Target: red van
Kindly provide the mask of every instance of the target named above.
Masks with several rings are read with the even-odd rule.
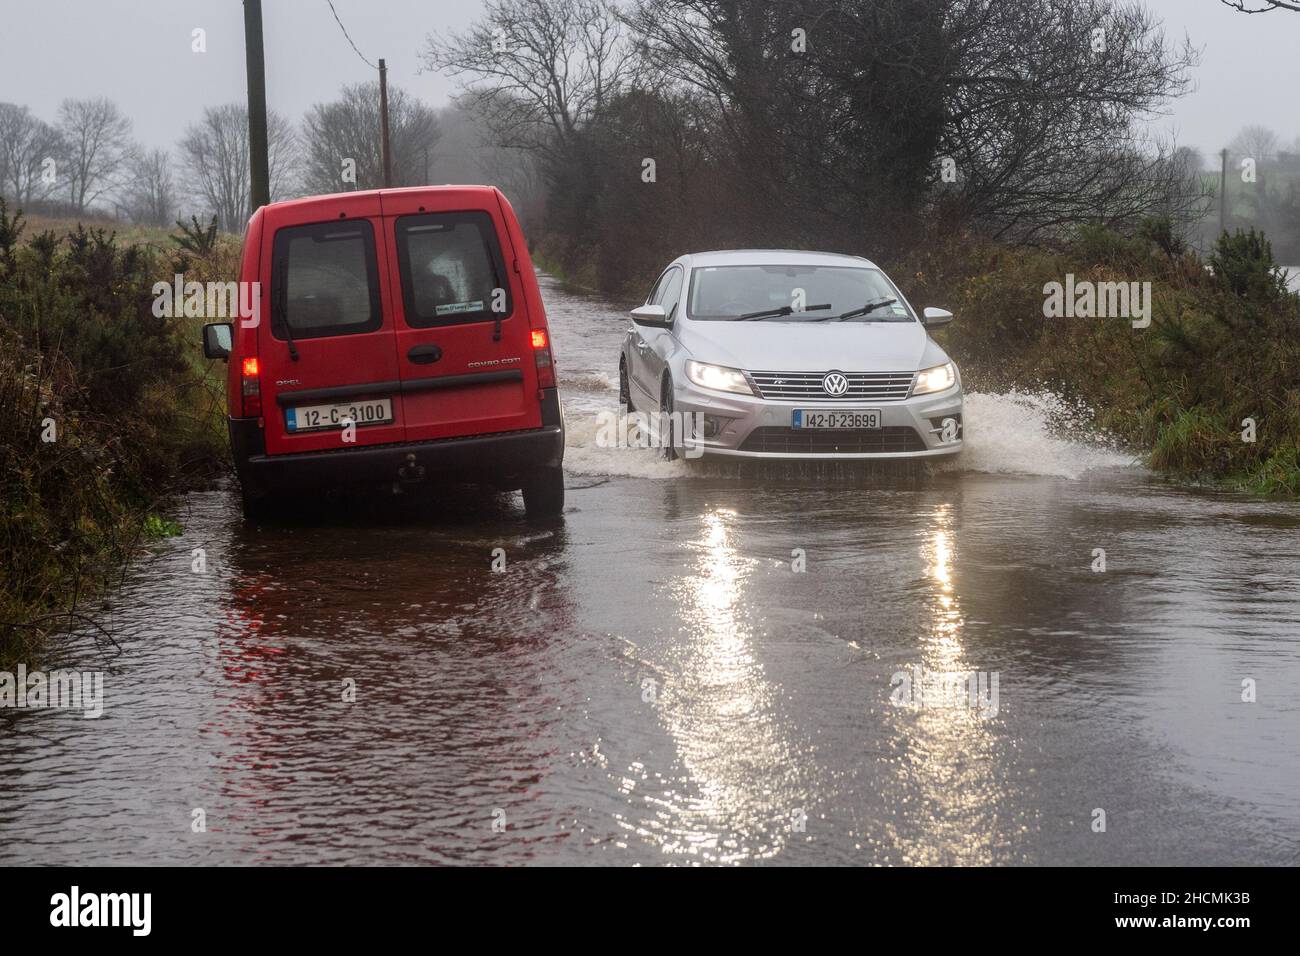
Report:
[[[266,205],[251,217],[243,242],[241,272],[242,291],[238,322],[207,324],[203,333],[205,356],[229,361],[227,394],[230,438],[247,518],[266,516],[277,499],[344,485],[401,486],[443,479],[521,489],[529,516],[557,515],[563,508],[563,424],[546,318],[527,246],[512,208],[499,189],[483,186],[442,186],[365,191],[308,198]]]

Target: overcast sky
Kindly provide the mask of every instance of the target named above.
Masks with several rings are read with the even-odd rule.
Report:
[[[60,99],[104,95],[116,101],[134,120],[136,137],[151,146],[172,146],[201,107],[245,99],[242,3],[233,0],[4,0],[0,31],[0,100],[26,105],[45,120],[53,120]],[[1218,0],[1145,0],[1175,39],[1186,33],[1203,52],[1194,92],[1171,105],[1171,116],[1157,127],[1175,133],[1179,143],[1213,154],[1243,125],[1257,122],[1274,128],[1286,143],[1300,136],[1300,14],[1278,12],[1251,17],[1231,11]],[[296,121],[311,104],[333,98],[341,85],[373,79],[374,74],[350,48],[324,0],[264,0],[269,105]],[[370,59],[387,58],[391,80],[435,105],[444,104],[455,89],[452,80],[419,72],[418,52],[429,32],[463,29],[481,13],[484,0],[334,0],[336,10],[361,52]],[[207,53],[191,53],[191,30],[206,29]]]

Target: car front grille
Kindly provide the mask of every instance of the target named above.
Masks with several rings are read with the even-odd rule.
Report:
[[[740,446],[742,452],[818,455],[816,454],[880,454],[925,451],[926,445],[915,429],[909,426],[890,426],[878,429],[835,430],[825,429],[799,429],[777,426],[762,426],[754,429]]]
[[[824,390],[822,382],[827,372],[815,372],[753,371],[748,373],[752,381],[757,387],[762,398],[772,400],[814,400],[820,402],[877,402],[900,401],[907,398],[914,376],[914,372],[843,372],[849,383],[848,391],[843,396],[831,396]]]

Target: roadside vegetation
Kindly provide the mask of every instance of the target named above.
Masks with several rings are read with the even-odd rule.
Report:
[[[1253,231],[1223,234],[1205,259],[1187,248],[1165,220],[1151,220],[1130,236],[1102,228],[1082,228],[1072,239],[1049,248],[1016,248],[963,236],[934,244],[890,267],[914,303],[949,305],[960,318],[935,336],[960,361],[968,388],[983,391],[1045,388],[1090,408],[1094,425],[1142,452],[1149,466],[1187,481],[1219,483],[1254,493],[1300,496],[1300,297],[1288,291],[1283,269],[1275,262],[1267,239]],[[1044,287],[1070,274],[1078,282],[1151,282],[1150,327],[1134,328],[1130,317],[1043,317]]]
[[[463,106],[479,112],[495,143],[526,155],[544,196],[536,260],[572,286],[639,301],[665,263],[686,251],[748,247],[816,249],[867,256],[889,271],[916,305],[951,307],[959,320],[937,334],[974,391],[1048,389],[1092,411],[1092,427],[1128,443],[1155,469],[1192,481],[1219,482],[1261,493],[1300,494],[1300,318],[1269,244],[1276,241],[1286,266],[1300,249],[1300,150],[1260,127],[1247,127],[1227,148],[1226,234],[1217,230],[1217,178],[1197,151],[1148,139],[1140,132],[1149,118],[1187,90],[1199,54],[1167,34],[1142,5],[1106,0],[845,3],[840,0],[761,0],[741,5],[715,0],[488,0],[484,17],[463,35],[430,35],[424,65],[460,76]],[[1150,326],[1134,329],[1131,317],[1045,318],[1045,286],[1077,281],[1151,284]],[[497,56],[487,64],[474,52],[496,41]]]
[[[60,235],[51,229],[29,232],[22,216],[0,201],[0,554],[0,669],[37,648],[44,633],[75,620],[146,539],[176,532],[176,524],[166,516],[170,496],[216,476],[224,459],[223,390],[198,353],[197,321],[154,317],[152,285],[179,272],[199,281],[228,271],[230,252],[215,248],[205,259],[179,249],[124,243],[105,229],[77,225]]]

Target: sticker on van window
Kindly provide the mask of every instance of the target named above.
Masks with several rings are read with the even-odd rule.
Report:
[[[453,314],[469,312],[484,311],[482,300],[475,300],[466,302],[454,303],[443,305],[439,305],[435,307],[435,315]]]

